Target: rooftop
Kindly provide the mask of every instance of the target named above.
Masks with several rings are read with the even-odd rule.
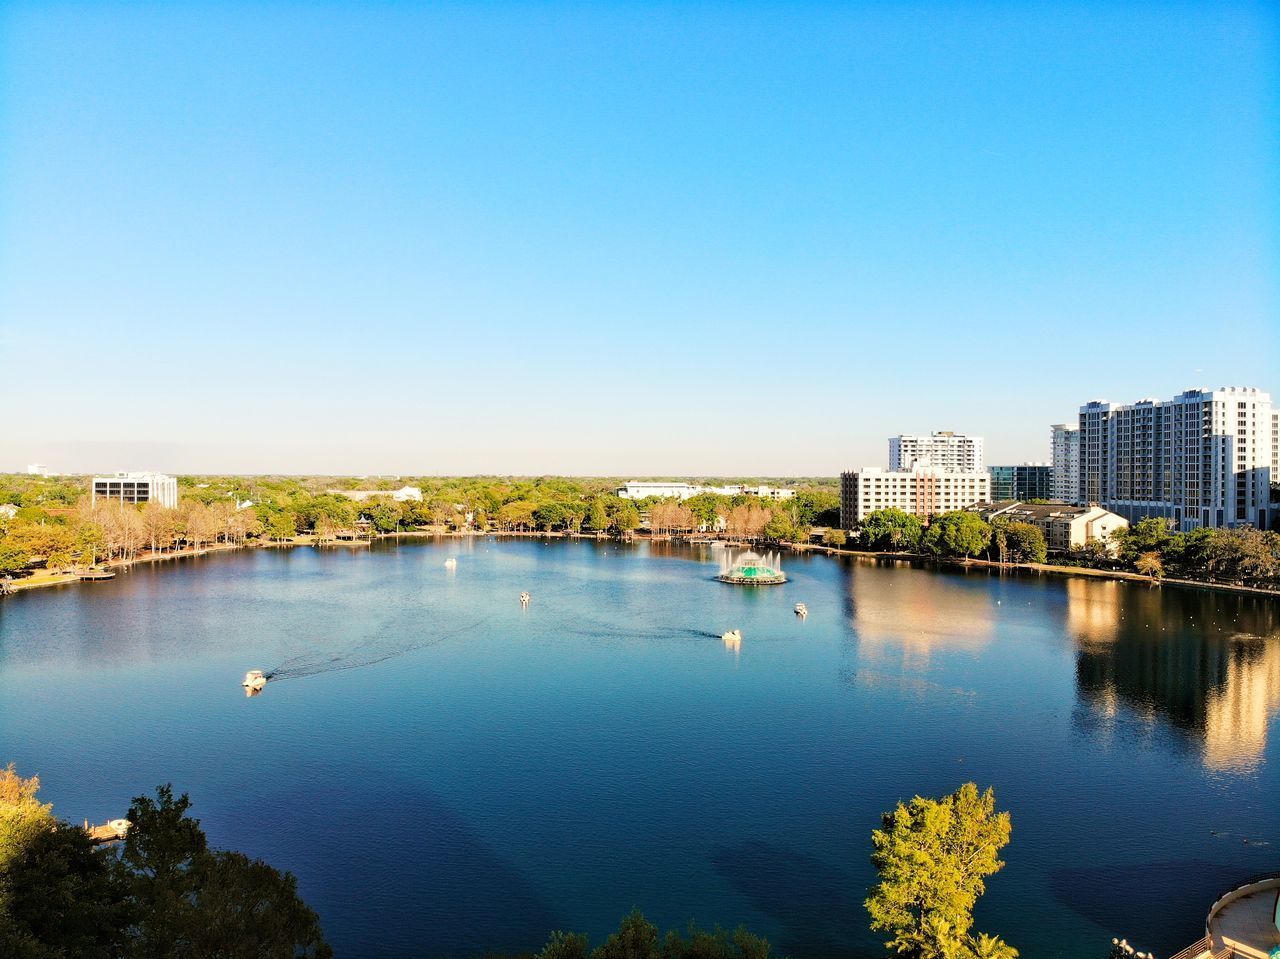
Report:
[[[1280,877],[1274,877],[1245,886],[1223,897],[1208,918],[1208,931],[1212,939],[1212,948],[1215,955],[1229,944],[1236,949],[1236,954],[1264,959],[1280,946],[1280,929],[1276,926],[1280,918],[1277,914],[1280,894]]]
[[[1019,516],[1027,516],[1043,519],[1053,517],[1071,517],[1082,516],[1099,508],[1095,506],[1081,506],[1058,503],[1032,504],[1014,500],[1005,500],[992,503],[978,503],[971,509],[984,514],[997,514]]]

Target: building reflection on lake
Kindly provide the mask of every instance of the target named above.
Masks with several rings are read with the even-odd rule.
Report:
[[[1246,769],[1262,760],[1272,719],[1280,709],[1280,617],[1274,602],[1231,594],[1169,588],[1153,589],[1112,582],[1070,579],[1065,582],[1068,598],[1066,626],[1077,645],[1076,672],[1078,697],[1095,722],[1112,723],[1128,717],[1173,729],[1193,745],[1206,767],[1219,770]]]
[[[927,575],[902,563],[901,575],[889,575],[865,566],[853,566],[846,584],[846,611],[864,656],[873,650],[901,659],[904,665],[914,668],[925,667],[934,653],[945,650],[978,651],[987,646],[995,634],[997,599],[985,574],[977,574],[973,579],[955,575]]]

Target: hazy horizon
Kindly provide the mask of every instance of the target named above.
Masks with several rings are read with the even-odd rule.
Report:
[[[65,472],[153,469],[182,473],[825,476],[886,461],[889,435],[949,430],[985,436],[988,464],[1049,460],[1049,428],[1095,397],[1123,403],[1200,386],[1251,385],[1280,394],[1277,275],[1280,222],[1280,13],[1267,3],[1167,6],[748,5],[265,5],[12,2],[0,6],[0,404],[0,469],[21,471],[31,461]]]

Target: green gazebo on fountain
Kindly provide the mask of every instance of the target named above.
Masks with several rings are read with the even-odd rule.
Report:
[[[751,551],[747,551],[732,559],[726,553],[718,579],[723,582],[740,585],[773,585],[785,583],[787,578],[780,568],[780,561],[776,553],[763,556]]]

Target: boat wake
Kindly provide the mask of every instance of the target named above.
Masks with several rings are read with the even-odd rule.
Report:
[[[286,659],[271,670],[264,670],[264,677],[272,683],[369,666],[437,644],[484,625],[493,616],[487,616],[462,626],[432,634],[421,634],[421,625],[405,623],[388,624],[375,636],[334,648],[308,650]]]

